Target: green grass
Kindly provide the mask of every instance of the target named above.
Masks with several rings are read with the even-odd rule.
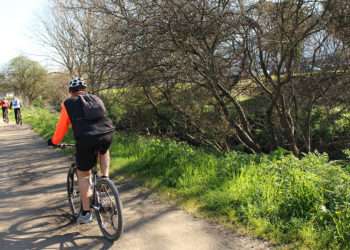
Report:
[[[284,150],[278,150],[270,155],[254,155],[235,152],[220,155],[212,154],[200,149],[195,149],[186,144],[166,139],[148,138],[134,135],[116,134],[111,150],[112,160],[112,176],[123,175],[141,178],[155,189],[160,190],[200,213],[230,225],[243,227],[252,234],[269,240],[277,244],[286,244],[285,248],[296,249],[350,249],[350,181],[349,166],[344,166],[337,162],[330,162],[326,154],[308,154],[300,160]],[[36,109],[25,113],[24,118],[25,122],[30,123],[37,132],[47,138],[51,135],[55,125],[57,114],[52,114],[45,110]],[[71,133],[67,140],[72,140]]]

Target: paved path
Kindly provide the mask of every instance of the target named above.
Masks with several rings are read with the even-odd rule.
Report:
[[[126,223],[125,234],[119,241],[112,243],[102,237],[96,223],[88,225],[77,225],[71,222],[66,197],[65,188],[66,172],[70,163],[70,157],[63,156],[61,152],[47,148],[45,141],[40,138],[27,127],[17,127],[13,125],[0,125],[0,249],[109,249],[138,250],[215,250],[238,249],[268,249],[267,244],[260,241],[234,235],[218,226],[210,224],[202,220],[196,219],[184,212],[172,206],[160,203],[153,193],[129,183],[120,186]]]

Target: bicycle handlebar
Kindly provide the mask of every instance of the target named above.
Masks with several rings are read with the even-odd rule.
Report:
[[[62,149],[75,147],[75,144],[60,144],[56,145],[56,147]]]

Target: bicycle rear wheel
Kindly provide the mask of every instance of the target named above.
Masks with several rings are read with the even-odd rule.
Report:
[[[19,110],[18,113],[18,119],[17,124],[22,125],[22,121],[21,110]]]
[[[68,200],[72,214],[74,219],[77,219],[79,215],[81,208],[81,201],[78,183],[77,169],[73,163],[68,172],[67,179],[67,188]]]
[[[98,179],[96,186],[96,194],[100,209],[96,211],[96,215],[98,223],[102,233],[107,239],[112,240],[117,240],[122,235],[123,231],[123,225],[122,206],[118,191],[116,187],[112,181],[108,179]]]

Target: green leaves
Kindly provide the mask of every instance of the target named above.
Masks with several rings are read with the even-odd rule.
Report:
[[[11,60],[8,67],[7,72],[7,80],[10,84],[11,88],[16,92],[14,93],[21,95],[27,99],[31,103],[40,96],[47,86],[47,73],[46,69],[37,62],[29,59],[23,56],[19,56]]]

